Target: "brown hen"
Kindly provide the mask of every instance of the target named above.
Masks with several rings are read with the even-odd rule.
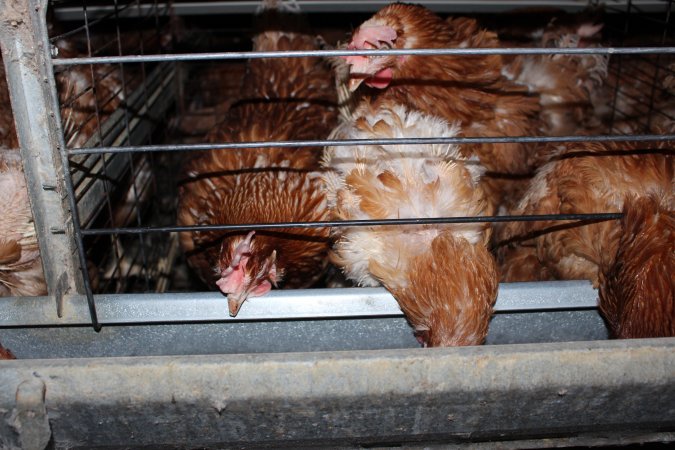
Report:
[[[478,345],[484,341],[497,292],[498,280],[495,262],[486,246],[491,234],[490,225],[483,223],[362,227],[340,227],[333,230],[335,242],[332,260],[341,268],[348,279],[362,286],[384,285],[396,299],[421,341],[428,346]],[[423,145],[355,145],[325,148],[324,164],[332,170],[325,175],[329,202],[334,218],[344,220],[423,218],[491,215],[493,210],[480,183],[484,170],[476,159],[463,156],[457,146],[449,144]],[[459,128],[441,119],[386,102],[373,104],[365,102],[354,112],[353,121],[346,122],[336,129],[333,136],[339,139],[370,139],[455,137]]]
[[[624,216],[621,221],[621,233],[615,259],[600,272],[599,306],[615,338],[631,338],[675,336],[675,219],[672,208],[674,202],[655,196],[637,198],[628,198],[624,203]]]
[[[458,55],[436,56],[407,55],[403,56],[352,56],[345,58],[350,65],[350,88],[355,89],[362,83],[379,90],[372,94],[379,100],[386,100],[441,117],[450,122],[459,122],[463,135],[485,137],[534,135],[537,130],[538,98],[528,95],[525,88],[518,86],[504,76],[505,62],[501,55],[472,56]],[[355,30],[348,49],[480,48],[497,48],[501,45],[496,34],[480,28],[475,20],[461,17],[444,20],[422,6],[398,3],[385,7]],[[466,154],[476,154],[488,171],[484,179],[488,184],[493,203],[499,204],[511,187],[507,181],[515,177],[528,174],[531,168],[529,160],[535,146],[519,143],[498,143],[490,144],[464,145],[462,151]]]
[[[185,166],[186,178],[180,189],[178,224],[183,225],[235,224],[327,220],[328,214],[319,171],[320,149],[307,147],[295,148],[273,148],[208,151],[195,155]],[[209,286],[216,287],[228,295],[230,314],[235,316],[246,297],[263,295],[276,285],[286,288],[302,288],[311,286],[322,276],[327,265],[328,230],[324,228],[278,229],[270,231],[224,233],[220,231],[181,233],[181,243],[188,256],[188,262]],[[330,69],[318,58],[271,59],[254,59],[249,62],[240,101],[231,108],[222,124],[210,133],[209,142],[223,142],[324,139],[336,123],[337,113],[334,83]],[[303,32],[287,31],[265,31],[254,37],[254,51],[312,50],[318,48],[317,38]],[[276,29],[300,28],[298,14],[285,14],[269,10],[263,14],[266,21],[276,24]]]
[[[125,93],[123,87],[131,88],[127,79],[127,86],[123,85],[121,72],[118,66],[107,64],[98,64],[93,66],[83,65],[69,66],[62,70],[55,73],[55,78],[58,90],[64,137],[67,146],[71,148],[83,147],[92,137],[100,138],[99,131],[105,136],[104,122],[117,110],[122,106],[125,99]],[[59,40],[57,44],[60,58],[71,58],[84,56],[75,51],[72,44],[64,40]],[[95,145],[101,145],[98,141]]]
[[[541,133],[551,136],[571,135],[600,124],[595,112],[593,100],[602,88],[607,77],[607,68],[608,56],[602,55],[550,54],[552,55],[526,55],[504,56],[509,61],[503,73],[508,78],[516,83],[527,87],[529,92],[538,94],[540,103]],[[541,37],[529,41],[516,43],[510,42],[507,46],[520,46],[550,48],[581,48],[599,45],[601,25],[590,22],[581,22],[571,25],[553,19],[547,26],[539,30]]]
[[[601,309],[606,316],[614,334],[623,337],[663,333],[673,323],[673,264],[672,211],[675,206],[673,150],[671,142],[646,143],[606,142],[602,143],[572,143],[558,146],[548,163],[540,169],[514,214],[554,214],[614,212],[625,211],[626,215],[621,222],[615,220],[596,222],[515,222],[503,226],[498,233],[502,281],[527,281],[551,279],[588,279],[600,287]],[[640,320],[650,316],[657,321],[651,325]]]

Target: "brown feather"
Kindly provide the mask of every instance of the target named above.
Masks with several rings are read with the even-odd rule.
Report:
[[[90,138],[100,139],[99,130],[104,133],[103,127],[105,120],[122,106],[125,95],[133,89],[138,83],[137,79],[133,84],[127,72],[126,85],[123,85],[121,71],[117,66],[108,64],[98,64],[93,66],[83,65],[69,66],[55,73],[55,80],[57,85],[64,136],[67,145],[74,148],[84,146]],[[59,57],[64,58],[82,57],[71,42],[62,39],[56,42],[59,49]],[[124,86],[128,92],[122,91]]]
[[[672,210],[668,210],[663,199],[655,196],[634,199],[629,197],[624,204],[624,216],[621,222],[622,231],[615,259],[600,272],[599,307],[607,321],[613,336],[619,338],[631,338],[675,336],[675,218]]]
[[[363,286],[383,285],[393,294],[420,339],[428,346],[475,345],[483,342],[496,296],[498,280],[494,259],[486,248],[491,232],[490,225],[473,223],[364,227],[340,227],[333,230],[335,242],[330,260],[341,268],[347,279]],[[394,146],[368,146],[356,145],[325,148],[323,163],[332,170],[325,175],[328,201],[334,216],[341,219],[383,219],[489,215],[494,212],[479,181],[484,169],[475,160],[466,158],[456,146],[444,144],[434,145],[405,144]],[[366,101],[354,111],[354,120],[340,125],[332,136],[338,139],[374,139],[400,137],[455,136],[459,130],[441,119],[396,105],[384,104],[379,108]]]
[[[672,211],[675,206],[673,183],[675,171],[671,142],[649,143],[602,143],[566,144],[558,147],[547,164],[541,168],[514,214],[549,214],[618,212],[623,210],[627,213],[622,221],[604,221],[593,223],[539,221],[511,223],[501,226],[497,234],[498,251],[503,281],[527,281],[541,279],[587,279],[600,288],[601,308],[617,338],[672,334],[673,312],[673,262]]]
[[[0,238],[0,264],[8,264],[13,263],[19,260],[21,256],[21,247],[15,239],[7,240]]]
[[[311,147],[205,151],[193,156],[183,169],[186,176],[180,187],[178,223],[182,225],[213,224],[261,223],[328,220],[328,214],[319,174],[320,149]],[[210,142],[236,142],[282,140],[324,139],[338,120],[333,78],[327,65],[318,58],[300,58],[282,59],[268,58],[249,61],[240,100],[232,106],[222,123],[212,130],[208,137]],[[254,250],[246,271],[254,274],[263,267],[267,258],[276,250],[277,272],[282,275],[281,286],[287,288],[309,287],[321,277],[327,265],[328,230],[324,228],[302,228],[257,232],[253,239]],[[188,261],[202,279],[211,286],[220,275],[220,270],[229,266],[236,245],[246,233],[215,232],[180,233],[181,243],[188,256]],[[318,48],[317,39],[303,32],[267,31],[254,37],[254,49],[258,51],[281,50],[308,50]]]
[[[18,148],[18,141],[11,106],[7,79],[3,60],[0,54],[0,147],[10,148],[11,149]]]
[[[548,214],[618,212],[623,208],[623,199],[626,194],[642,196],[657,192],[672,192],[673,168],[672,152],[667,143],[653,144],[625,143],[593,143],[575,144],[559,145],[550,158],[550,162],[541,168],[519,206],[513,210],[512,214]],[[598,267],[615,255],[620,229],[616,222],[608,221],[591,224],[539,221],[535,222],[512,222],[499,227],[498,238],[503,281],[519,281],[511,268],[514,253],[522,255],[521,247],[531,246],[536,249],[537,258],[547,269],[534,271],[533,278],[537,273],[561,279],[591,279],[597,287],[598,279]],[[523,269],[516,269],[519,274]]]
[[[388,88],[373,93],[376,102],[403,104],[415,109],[445,118],[448,122],[460,122],[463,135],[487,137],[532,135],[537,133],[538,98],[529,95],[526,90],[502,76],[505,63],[501,55],[471,56],[432,56],[408,55],[401,57],[390,57],[385,65],[393,71],[393,78]],[[362,26],[379,25],[391,27],[398,35],[392,48],[493,48],[501,46],[495,33],[481,29],[475,20],[461,17],[444,20],[422,6],[397,3],[383,8]],[[510,179],[504,175],[527,175],[531,169],[530,159],[537,146],[521,143],[465,144],[462,151],[467,155],[477,155],[488,171],[483,180],[495,205],[503,201],[510,186]]]
[[[83,65],[72,66],[55,72],[55,80],[57,85],[64,136],[67,144],[72,147],[81,147],[91,138],[97,136],[99,128],[110,115],[120,108],[125,95],[120,71],[118,67],[110,64],[98,64],[93,66]],[[18,148],[18,140],[16,134],[4,67],[0,57],[0,145],[9,148]],[[61,58],[71,58],[83,56],[74,50],[74,43],[61,38],[56,44]],[[128,93],[138,84],[138,77],[132,78],[127,72],[126,87]]]
[[[443,346],[478,345],[483,343],[486,337],[498,286],[498,278],[494,259],[483,245],[471,245],[467,240],[454,238],[451,233],[442,233],[432,241],[431,251],[413,258],[406,273],[407,279],[406,286],[390,286],[386,280],[392,279],[391,274],[380,272],[381,268],[371,264],[371,270],[381,279],[397,300],[413,329],[425,331],[424,335],[426,346]]]
[[[541,132],[546,135],[570,135],[585,131],[600,125],[592,100],[604,87],[607,76],[608,57],[604,55],[581,55],[550,54],[546,55],[517,55],[504,57],[508,62],[503,73],[516,83],[527,87],[529,91],[539,93],[541,126]],[[576,48],[596,46],[600,44],[600,31],[602,27],[594,25],[595,17],[587,17],[588,11],[579,14],[551,20],[548,25],[538,30],[542,35],[537,39],[530,39],[523,42],[513,42],[501,43],[507,47]],[[536,160],[531,160],[531,164],[536,166]]]

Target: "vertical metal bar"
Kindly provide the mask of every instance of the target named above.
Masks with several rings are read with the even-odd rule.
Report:
[[[139,200],[139,195],[136,184],[137,182],[137,177],[140,177],[140,170],[136,171],[132,154],[127,154],[128,163],[130,167],[131,179],[131,187],[133,194],[133,199],[132,213],[135,208],[136,225],[142,227],[141,214],[141,206]],[[131,145],[131,134],[129,122],[129,108],[126,104],[128,97],[127,93],[124,66],[121,62],[119,67],[124,98],[124,119],[127,141]],[[139,242],[142,260],[146,292],[150,291],[150,282],[148,270],[148,262],[145,250],[145,240],[143,236],[139,236]],[[118,53],[121,57],[123,54],[121,42],[120,21],[118,4],[117,0],[114,0],[116,33],[118,46]],[[126,221],[131,221],[131,217],[123,219]]]
[[[645,130],[648,134],[651,127],[652,120],[655,112],[654,107],[657,90],[660,94],[663,89],[662,83],[659,83],[659,78],[662,58],[663,54],[657,54],[655,57],[656,59],[654,72],[649,100],[647,116],[647,130]],[[672,4],[672,0],[668,0],[665,13],[664,27],[661,38],[660,43],[661,46],[665,45],[666,39],[668,35]]]
[[[58,98],[51,60],[46,21],[46,0],[6,0],[0,13],[0,34],[15,118],[33,211],[44,269],[50,295],[55,297],[60,316],[64,294],[84,291],[87,297],[93,325],[96,330],[100,329],[96,314],[94,301],[89,280],[76,201],[61,124]],[[50,230],[64,227],[66,231],[63,235],[54,234]],[[79,272],[75,252],[79,260]]]
[[[83,290],[83,285],[78,266],[71,223],[71,211],[74,205],[72,198],[66,198],[69,191],[67,187],[68,167],[64,162],[65,150],[54,77],[47,34],[45,0],[5,0],[0,8],[0,39],[25,174],[48,292],[55,300],[58,315],[62,316],[63,296]],[[55,234],[52,230],[63,228],[65,223],[66,234]],[[86,261],[80,261],[84,266],[86,271]]]
[[[616,112],[617,102],[621,87],[621,82],[622,64],[624,55],[615,55],[618,59],[617,64],[617,72],[612,103],[610,120],[608,133],[614,133],[614,125],[616,118]],[[620,46],[623,46],[626,36],[628,35],[630,23],[632,7],[632,0],[628,0],[626,6],[624,29],[620,41]]]
[[[96,131],[98,138],[99,145],[103,145],[104,140],[101,128],[101,118],[98,101],[96,74],[94,70],[94,64],[89,65],[92,84],[91,88],[94,101],[94,105],[96,125]],[[114,215],[111,200],[110,189],[114,186],[107,180],[112,180],[108,175],[108,164],[106,155],[101,155],[101,159],[102,165],[101,170],[105,181],[102,183],[105,199],[105,204],[112,224]],[[91,41],[90,29],[88,15],[86,0],[82,0],[82,4],[84,24],[84,28],[86,39],[88,56],[93,56]],[[110,238],[114,253],[113,254],[118,268],[120,267],[122,255],[119,235],[112,234]]]
[[[143,97],[143,103],[148,115],[147,120],[153,121],[154,119],[150,113],[150,108],[148,98],[148,91],[146,71],[146,67],[144,62],[142,62],[141,66]],[[150,291],[150,287],[148,275],[148,267],[145,252],[145,242],[142,236],[139,236],[139,244],[142,252],[143,260],[143,266],[145,273],[146,291]],[[145,52],[143,26],[139,26],[138,28],[140,36],[140,52],[143,56]],[[139,22],[144,24],[145,21],[141,13],[141,7],[140,0],[136,1],[139,13]],[[154,155],[149,155],[148,161],[151,169],[155,168]],[[152,133],[150,133],[148,137],[148,144],[152,145]],[[161,48],[161,39],[157,40],[158,49]],[[157,23],[156,10],[154,10],[156,23]],[[149,181],[154,183],[154,177]],[[157,6],[155,1],[154,7]],[[153,12],[151,11],[148,15],[149,15]]]

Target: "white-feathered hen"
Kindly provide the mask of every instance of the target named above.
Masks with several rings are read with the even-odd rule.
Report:
[[[430,346],[472,345],[483,343],[497,292],[498,280],[495,263],[486,246],[491,233],[489,225],[482,223],[473,224],[358,227],[334,228],[335,243],[332,256],[333,262],[342,268],[346,277],[362,286],[384,285],[394,296],[424,344]],[[327,197],[332,214],[337,219],[383,219],[489,215],[493,212],[479,181],[484,170],[477,159],[463,157],[455,144],[431,145],[361,146],[327,147],[324,154],[324,166],[333,170],[326,175]],[[354,113],[353,120],[340,125],[333,133],[332,138],[351,139],[423,137],[453,137],[459,132],[458,127],[437,118],[390,103],[371,104],[365,101]]]

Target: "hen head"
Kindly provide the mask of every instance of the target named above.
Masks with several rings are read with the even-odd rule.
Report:
[[[347,48],[351,50],[370,50],[414,48],[418,40],[429,33],[433,34],[433,27],[429,28],[428,23],[439,19],[434,13],[422,6],[397,3],[385,7],[356,29]],[[364,56],[344,56],[347,63],[351,65],[350,74],[349,89],[354,92],[362,82],[373,88],[383,89],[387,87],[400,70],[403,63],[410,58],[406,55]]]
[[[227,239],[223,242],[217,270],[221,278],[215,283],[222,292],[228,296],[229,316],[236,316],[243,302],[250,297],[263,296],[271,290],[272,286],[276,286],[281,274],[277,271],[276,249],[266,252],[264,248],[257,248],[257,242],[252,239],[256,232],[252,231],[244,238],[240,237]]]
[[[359,56],[345,56],[347,63],[351,65],[350,70],[350,78],[348,86],[351,91],[355,91],[362,82],[371,87],[382,89],[387,87],[393,78],[393,71],[392,67],[396,65],[396,56],[389,55],[383,56]],[[354,34],[352,40],[348,46],[349,50],[361,50],[372,49],[393,48],[398,35],[394,29],[386,25],[370,25],[366,21]]]

